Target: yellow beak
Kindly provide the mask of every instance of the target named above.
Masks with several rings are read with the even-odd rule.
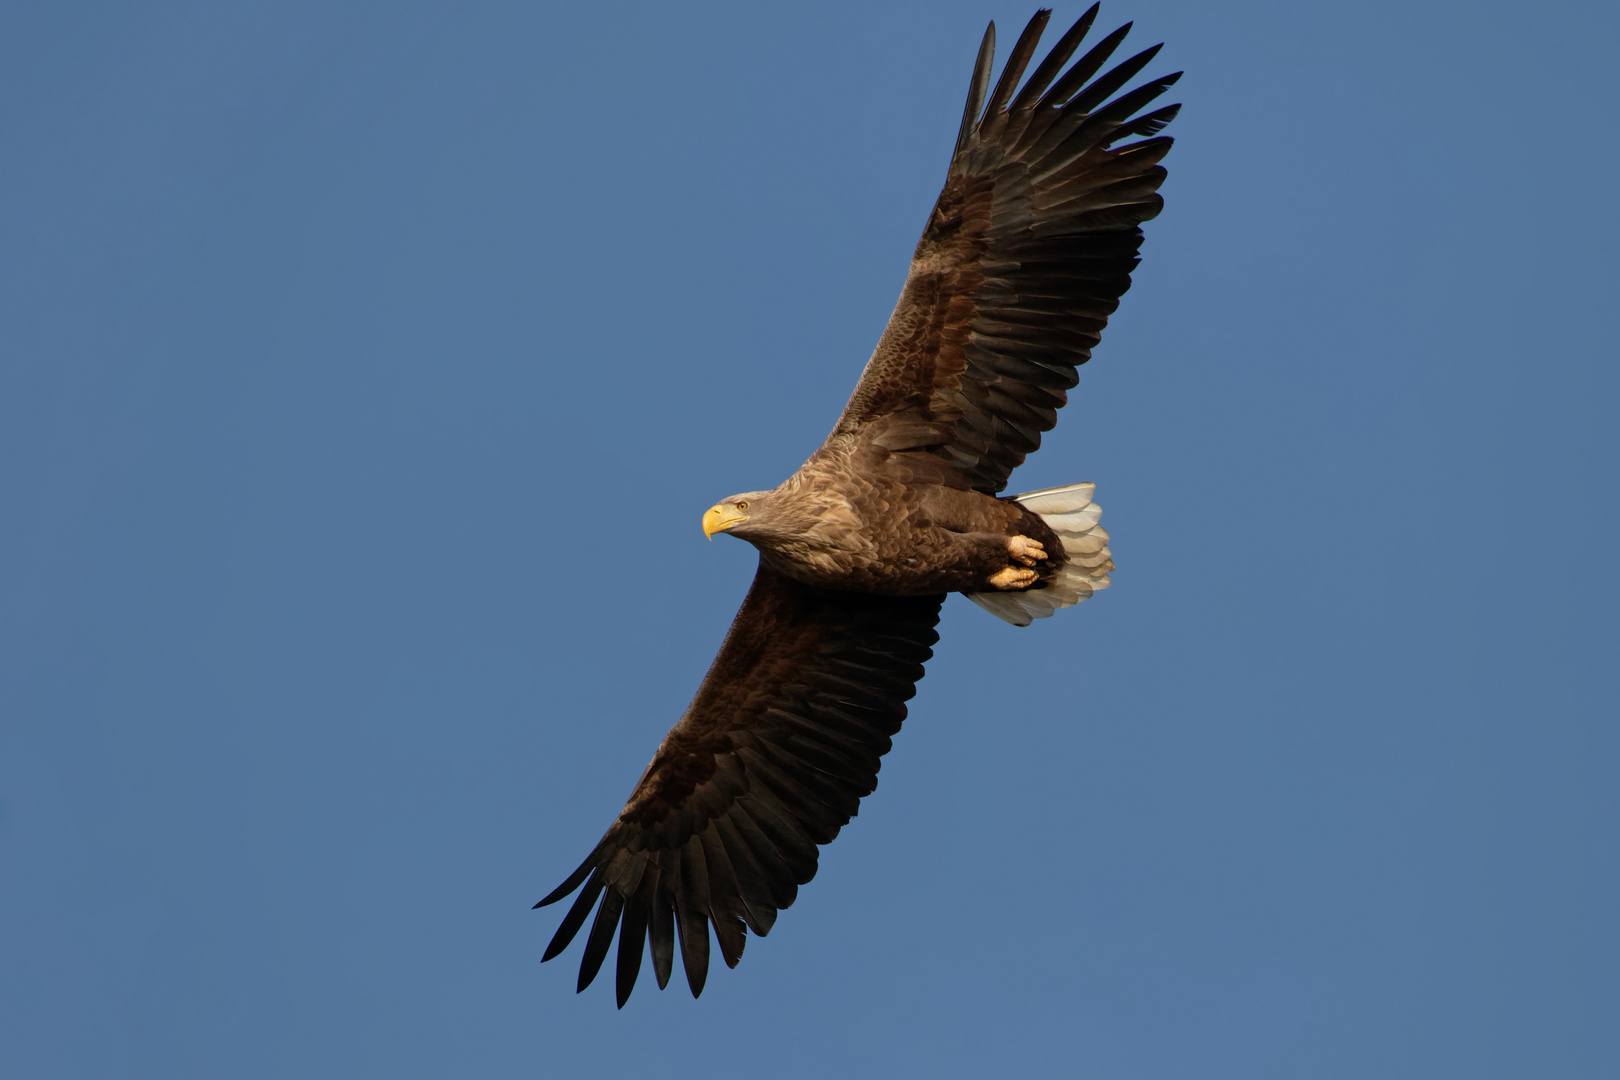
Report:
[[[718,504],[704,513],[702,520],[702,527],[706,537],[711,540],[716,532],[726,531],[736,524],[747,520],[747,515],[740,512],[735,507]]]

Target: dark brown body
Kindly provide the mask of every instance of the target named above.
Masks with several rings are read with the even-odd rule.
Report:
[[[1044,544],[1049,556],[1036,567],[1040,582],[1054,576],[1065,562],[1060,542],[1040,517],[1013,502],[954,484],[938,458],[922,452],[893,453],[854,434],[834,437],[789,479],[766,496],[767,517],[730,530],[760,547],[762,562],[783,575],[813,586],[904,596],[992,590],[991,576],[1010,566],[1008,541],[1021,535]]]

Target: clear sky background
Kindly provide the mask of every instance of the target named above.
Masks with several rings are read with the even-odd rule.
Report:
[[[694,1000],[651,979],[616,1013],[609,977],[575,997],[576,958],[538,964],[560,912],[528,910],[589,851],[693,692],[754,572],[752,548],[699,533],[700,512],[727,493],[775,485],[820,443],[880,332],[945,169],[980,32],[996,18],[1005,52],[1034,5],[987,2],[749,4],[14,3],[0,18],[0,1052],[13,1078],[692,1076],[1610,1078],[1620,1069],[1616,515],[1615,4],[1109,2],[1099,26],[1137,19],[1139,45],[1169,42],[1150,74],[1185,68],[1163,217],[1149,224],[1143,267],[1054,432],[1013,489],[1095,479],[1119,566],[1111,592],[1025,631],[952,598],[935,658],[874,793],[773,932]]]

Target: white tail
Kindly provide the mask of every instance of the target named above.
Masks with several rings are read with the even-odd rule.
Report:
[[[1014,501],[1037,514],[1058,535],[1068,560],[1057,576],[1043,587],[1025,591],[1000,591],[963,594],[999,618],[1018,626],[1029,626],[1033,619],[1049,617],[1055,610],[1073,605],[1110,586],[1109,572],[1114,568],[1108,546],[1108,534],[1098,523],[1102,509],[1092,501],[1095,485],[1087,482],[1014,495]]]

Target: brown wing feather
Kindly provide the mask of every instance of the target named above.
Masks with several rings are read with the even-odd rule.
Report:
[[[1104,104],[1158,52],[1149,48],[1086,84],[1123,40],[1128,26],[1110,35],[1058,77],[1096,14],[1093,7],[1063,38],[1015,97],[1014,85],[1032,56],[1046,14],[1039,12],[1021,37],[981,119],[974,119],[988,79],[989,55],[981,48],[962,131],[947,180],[920,240],[898,305],[829,442],[852,438],[898,453],[930,454],[949,463],[963,486],[997,494],[1054,421],[1120,298],[1129,286],[1142,236],[1139,224],[1159,213],[1168,137],[1115,146],[1123,139],[1154,135],[1175,115],[1178,105],[1136,116],[1180,75],[1158,79]]]
[[[710,924],[726,964],[735,966],[743,950],[746,929],[763,936],[816,870],[817,845],[830,842],[875,787],[881,757],[906,716],[906,705],[931,653],[942,597],[888,597],[813,589],[762,567],[690,708],[667,735],[617,820],[578,870],[536,907],[550,904],[585,886],[544,955],[551,960],[571,943],[600,897],[581,966],[579,990],[596,977],[618,928],[617,999],[622,1007],[638,976],[644,940],[649,942],[660,987],[669,979],[677,933],[691,991],[700,994],[707,972]]]

